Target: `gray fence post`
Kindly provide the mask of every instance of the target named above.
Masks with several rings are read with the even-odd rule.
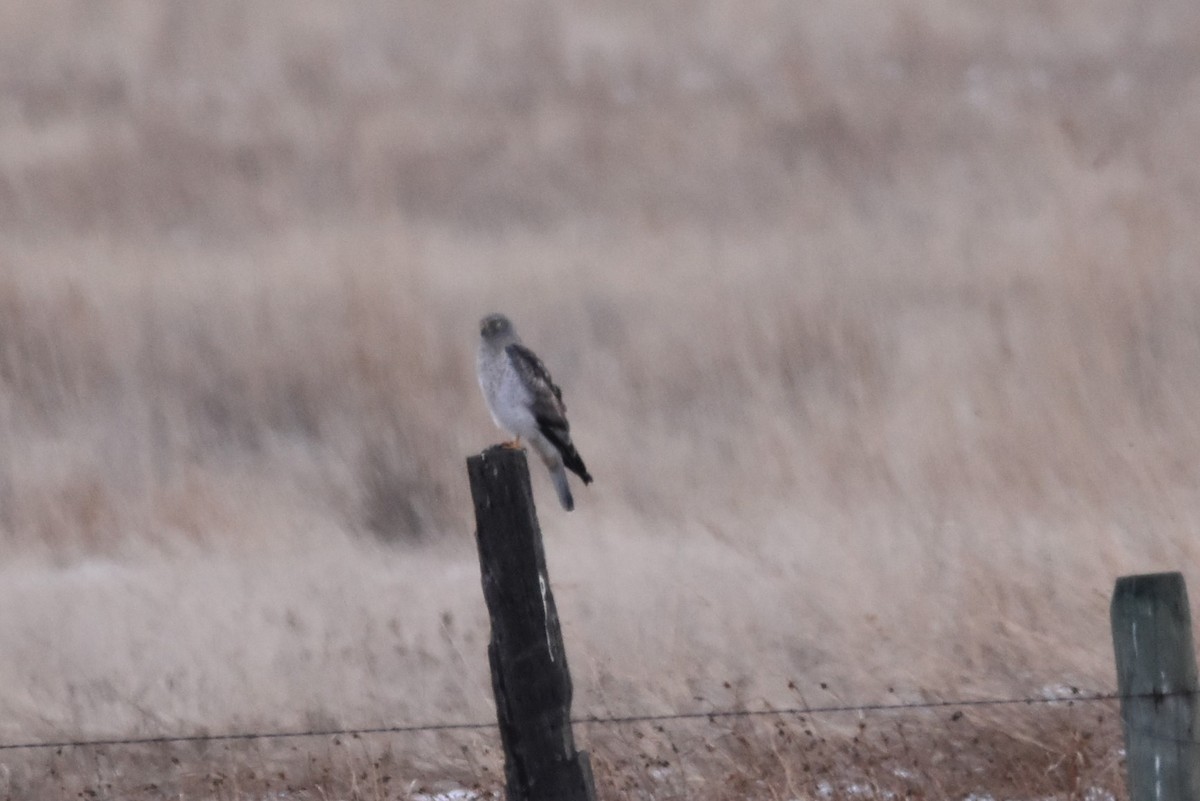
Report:
[[[1117,579],[1112,599],[1111,616],[1118,683],[1127,754],[1127,777],[1131,801],[1200,801],[1200,731],[1197,700],[1197,671],[1186,586],[1181,573],[1168,573],[1127,576]]]
[[[488,650],[501,739],[505,754],[505,769],[508,801],[595,801],[591,769],[586,752],[576,751],[570,720],[572,689],[556,608],[546,569],[543,545],[533,502],[525,453],[497,445],[467,460],[477,526],[476,533],[484,594],[491,621],[491,638]]]

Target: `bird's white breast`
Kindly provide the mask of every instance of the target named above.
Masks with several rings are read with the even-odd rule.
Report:
[[[521,380],[520,376],[512,365],[508,354],[502,350],[496,351],[483,342],[479,350],[477,360],[477,372],[480,385],[494,422],[515,436],[531,438],[537,430],[536,422],[530,410],[532,396]]]

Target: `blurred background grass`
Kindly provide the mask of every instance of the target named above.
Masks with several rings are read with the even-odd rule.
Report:
[[[1189,2],[788,3],[781,0],[564,4],[519,0],[486,10],[468,3],[21,2],[0,7],[0,533],[7,558],[0,570],[0,732],[10,739],[248,726],[347,725],[491,716],[464,457],[497,440],[472,377],[477,318],[505,310],[563,385],[578,446],[597,480],[567,517],[534,476],[582,714],[665,711],[703,703],[879,700],[1112,687],[1106,601],[1119,573],[1177,568],[1195,580],[1200,372],[1200,8]]]

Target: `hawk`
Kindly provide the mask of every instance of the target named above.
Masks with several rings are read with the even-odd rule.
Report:
[[[571,440],[561,391],[538,356],[522,344],[508,318],[501,314],[491,314],[480,321],[481,339],[477,355],[477,377],[494,423],[514,436],[508,446],[519,447],[522,439],[530,444],[549,469],[561,505],[569,512],[575,507],[565,469],[570,469],[588,485],[593,480]]]

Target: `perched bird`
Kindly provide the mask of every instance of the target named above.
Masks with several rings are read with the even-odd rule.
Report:
[[[541,359],[521,343],[509,319],[501,314],[491,314],[480,321],[481,339],[477,356],[477,376],[492,417],[497,426],[513,434],[514,440],[505,445],[519,448],[522,438],[532,446],[549,470],[561,504],[569,512],[575,507],[566,472],[568,468],[588,484],[593,480],[571,441],[565,406],[560,388],[554,384]]]

